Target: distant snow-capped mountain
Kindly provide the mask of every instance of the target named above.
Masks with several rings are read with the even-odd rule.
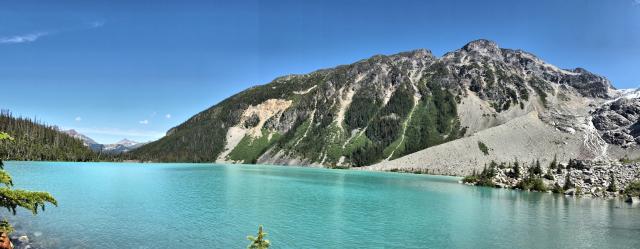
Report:
[[[112,154],[116,154],[128,152],[147,143],[133,141],[126,138],[115,143],[111,144],[101,144],[87,136],[78,132],[73,129],[69,130],[64,130],[63,132],[72,136],[82,141],[84,145],[88,147],[92,150],[96,152],[100,152]]]
[[[103,150],[103,152],[114,153],[123,153],[135,149],[147,143],[136,142],[136,141],[129,140],[125,138],[125,139],[121,140],[116,143],[112,144],[105,144]]]

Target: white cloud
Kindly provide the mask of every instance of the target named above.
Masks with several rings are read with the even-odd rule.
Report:
[[[172,117],[171,114],[167,114],[166,113],[165,118],[170,119]]]
[[[83,119],[79,116],[75,118],[75,122],[76,120],[78,122],[82,120]]]
[[[139,123],[145,125],[149,124],[149,121],[147,119],[139,121]]]
[[[42,37],[52,34],[51,32],[36,32],[32,33],[26,34],[6,37],[0,37],[0,44],[9,44],[28,43],[33,42],[37,40]]]

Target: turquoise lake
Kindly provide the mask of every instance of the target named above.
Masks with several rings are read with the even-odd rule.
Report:
[[[618,200],[578,199],[550,194],[466,186],[453,177],[292,167],[201,164],[71,163],[59,162],[6,162],[6,169],[13,175],[16,188],[50,191],[58,200],[60,206],[49,208],[35,216],[23,210],[11,219],[21,229],[37,234],[32,240],[45,242],[52,248],[189,248],[193,249],[228,248],[247,248],[246,236],[257,232],[258,225],[263,224],[273,248],[640,248],[640,209]],[[2,214],[6,217],[10,214],[3,209]]]

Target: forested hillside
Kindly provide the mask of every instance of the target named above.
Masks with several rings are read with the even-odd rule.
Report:
[[[82,141],[59,131],[55,127],[42,124],[36,121],[27,118],[19,117],[13,117],[9,111],[4,110],[0,112],[0,131],[5,132],[14,138],[14,141],[4,140],[0,141],[0,158],[3,160],[34,160],[57,161],[92,161],[98,159],[98,155],[91,151],[88,147],[84,146]]]

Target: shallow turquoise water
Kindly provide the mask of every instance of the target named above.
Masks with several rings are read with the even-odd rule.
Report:
[[[34,190],[46,190],[54,194],[60,204],[58,208],[50,208],[37,216],[22,212],[14,219],[22,228],[42,233],[35,240],[46,241],[56,248],[246,248],[246,236],[255,232],[262,223],[274,248],[640,248],[640,210],[618,201],[567,198],[555,195],[465,186],[452,177],[270,166],[232,166],[205,164],[54,163],[50,162],[7,162],[6,168],[13,176],[16,187]]]

